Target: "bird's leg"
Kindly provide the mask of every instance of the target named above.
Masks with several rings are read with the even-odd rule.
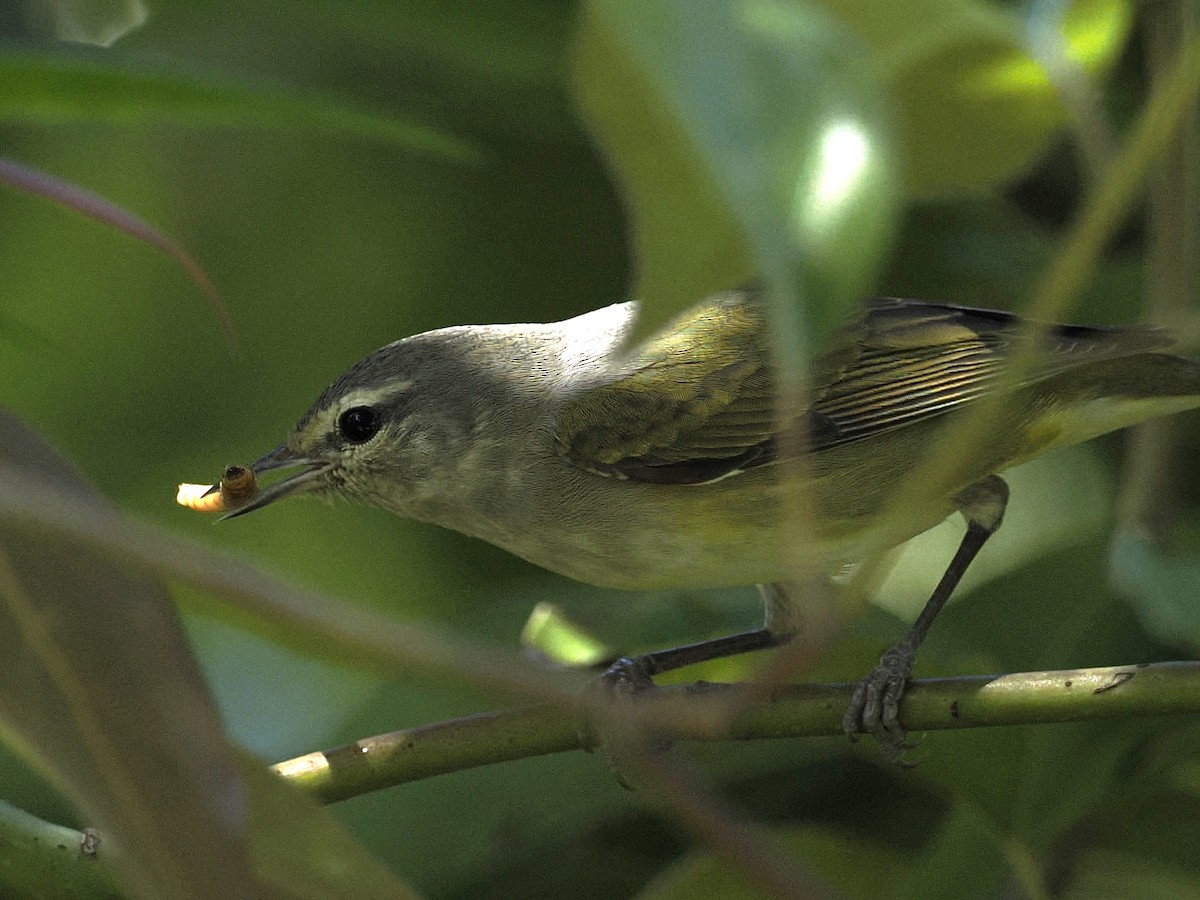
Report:
[[[877,667],[856,688],[843,719],[843,728],[852,739],[860,732],[872,732],[886,753],[896,762],[903,762],[903,751],[912,747],[898,719],[898,706],[911,673],[917,651],[938,615],[980,549],[1001,524],[1009,494],[1008,486],[1000,477],[992,475],[970,486],[955,496],[955,502],[967,521],[967,531],[947,569],[915,622],[903,639],[883,654]]]
[[[688,666],[776,646],[787,641],[790,636],[776,634],[766,628],[762,628],[695,643],[647,653],[639,656],[619,658],[609,667],[603,677],[610,680],[625,681],[648,687],[653,676]]]
[[[625,701],[654,687],[653,676],[691,665],[782,645],[790,640],[798,627],[797,617],[784,585],[759,585],[766,610],[765,626],[759,629],[630,657],[618,658],[595,683],[595,689],[603,693],[606,703]],[[594,721],[590,713],[585,713],[585,718],[578,723],[581,743],[589,751],[599,749],[609,767],[623,785],[629,786],[619,762],[620,751],[610,729]],[[668,746],[670,742],[659,740],[660,749]]]
[[[799,616],[785,586],[781,584],[764,584],[758,586],[765,606],[765,623],[763,628],[644,654],[636,657],[622,657],[611,664],[602,678],[612,684],[629,685],[628,691],[633,692],[652,685],[653,676],[695,664],[778,646],[787,642],[799,629]]]

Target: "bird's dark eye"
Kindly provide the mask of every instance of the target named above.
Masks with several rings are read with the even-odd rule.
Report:
[[[342,436],[352,444],[361,444],[367,442],[378,433],[381,423],[379,414],[374,408],[367,406],[359,406],[348,409],[341,414],[338,420],[338,428]]]

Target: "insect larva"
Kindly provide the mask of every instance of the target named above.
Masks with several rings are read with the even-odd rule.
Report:
[[[219,493],[224,503],[225,508],[232,509],[245,504],[254,498],[259,491],[255,474],[250,468],[241,466],[229,466],[224,470],[220,485]]]
[[[178,488],[176,499],[178,504],[200,512],[219,512],[225,509],[224,501],[219,491],[212,490],[212,485],[181,483]]]
[[[250,468],[241,466],[230,466],[225,469],[217,490],[209,485],[183,483],[178,486],[177,503],[190,509],[202,512],[219,512],[236,508],[245,504],[254,498],[258,492],[256,476]]]

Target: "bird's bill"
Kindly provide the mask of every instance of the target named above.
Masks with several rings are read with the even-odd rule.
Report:
[[[256,477],[273,471],[296,468],[301,470],[263,488],[251,501],[224,514],[219,521],[239,516],[254,511],[307,488],[327,473],[331,466],[328,462],[294,455],[286,445],[281,445],[256,461],[249,467]]]

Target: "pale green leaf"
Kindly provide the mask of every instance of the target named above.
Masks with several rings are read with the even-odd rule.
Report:
[[[108,64],[67,55],[11,51],[0,54],[0,121],[45,122],[101,122],[109,124],[168,122],[188,127],[233,127],[322,130],[345,136],[386,142],[417,153],[475,164],[480,158],[478,148],[426,125],[367,109],[348,100],[266,84],[248,84],[212,75],[198,76]]]
[[[121,849],[116,858],[124,882],[134,897],[256,896],[246,845],[247,808],[243,789],[217,715],[164,588],[152,578],[130,572],[85,545],[61,538],[36,536],[0,528],[0,674],[0,734],[60,788],[109,842]],[[47,480],[88,503],[104,505],[72,468],[10,414],[0,413],[0,454],[4,463]]]
[[[700,296],[754,279],[762,280],[802,362],[818,339],[843,320],[845,308],[870,285],[890,231],[897,199],[891,186],[886,119],[874,73],[860,44],[834,21],[813,8],[770,0],[705,6],[660,0],[635,5],[597,0],[586,7],[575,60],[575,87],[587,124],[609,158],[629,209],[635,236],[636,294],[644,303],[640,334],[646,334]]]
[[[896,103],[905,165],[905,186],[912,195],[934,195],[988,187],[1018,174],[1041,154],[1056,131],[1068,122],[1068,108],[1042,60],[1035,59],[1030,48],[1035,42],[1055,55],[1056,69],[1074,69],[1097,78],[1116,60],[1131,27],[1132,11],[1128,0],[1077,0],[1063,5],[1059,21],[1042,19],[1026,21],[985,0],[915,0],[901,4],[864,0],[823,0],[823,4],[849,25],[870,45],[880,76]],[[1045,29],[1058,32],[1058,40],[1047,40]]]

